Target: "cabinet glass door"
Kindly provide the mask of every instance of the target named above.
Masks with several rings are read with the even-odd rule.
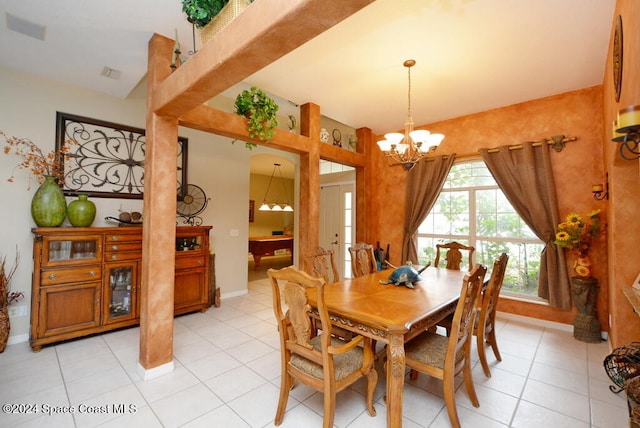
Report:
[[[135,308],[135,297],[136,269],[134,263],[129,263],[108,267],[107,271],[108,277],[108,283],[106,300],[108,303],[107,321],[112,320],[121,320],[135,317],[136,313]]]
[[[44,252],[43,264],[47,266],[63,265],[85,263],[98,263],[102,261],[101,244],[102,240],[100,236],[89,236],[75,236],[46,237],[43,248]]]

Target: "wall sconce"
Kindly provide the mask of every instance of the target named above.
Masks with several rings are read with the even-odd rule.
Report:
[[[617,143],[621,143],[619,147],[619,153],[621,158],[625,160],[635,160],[640,158],[640,105],[633,105],[625,108],[619,111],[617,124],[618,128],[614,132],[614,136],[611,140]]]
[[[608,200],[609,198],[609,190],[608,177],[608,173],[606,173],[605,183],[604,185],[600,184],[592,185],[592,190],[593,196],[595,200]]]

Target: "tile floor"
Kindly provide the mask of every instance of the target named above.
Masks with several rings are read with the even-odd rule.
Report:
[[[0,427],[226,427],[272,427],[278,398],[280,369],[278,336],[272,313],[270,287],[265,279],[250,281],[248,295],[222,300],[222,307],[175,318],[175,371],[144,383],[137,374],[138,328],[133,328],[46,347],[34,354],[26,343],[10,345],[0,357],[0,402],[34,406],[39,413],[20,414],[0,413]],[[588,344],[574,340],[568,326],[534,323],[524,318],[500,316],[498,337],[503,362],[491,361],[493,377],[486,379],[479,364],[475,361],[473,375],[481,407],[472,407],[462,386],[456,396],[461,423],[465,427],[563,427],[622,428],[628,426],[625,396],[612,394],[602,361],[610,351],[607,343]],[[417,381],[405,385],[403,427],[450,427],[438,382],[421,374]],[[365,411],[363,381],[339,394],[335,422],[336,427],[367,428],[385,427],[384,377],[381,373],[376,393],[377,417],[371,418]],[[282,427],[322,427],[322,395],[300,385],[293,390]],[[71,405],[76,413],[63,413]]]

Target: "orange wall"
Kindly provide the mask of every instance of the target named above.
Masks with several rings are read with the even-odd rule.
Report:
[[[638,58],[640,54],[640,2],[636,0],[618,0],[614,17],[621,16],[623,31],[623,64],[622,87],[620,101],[616,102],[613,88],[611,42],[607,59],[603,85],[604,123],[605,132],[602,155],[610,178],[609,223],[608,245],[609,251],[609,282],[611,286],[609,296],[609,304],[611,315],[611,341],[613,348],[635,341],[640,341],[640,317],[635,313],[622,293],[622,288],[631,284],[640,271],[640,252],[638,246],[640,235],[637,224],[640,210],[639,171],[639,161],[622,160],[617,153],[617,144],[610,142],[612,122],[616,120],[617,112],[626,106],[640,104],[640,62]],[[614,32],[614,25],[612,21],[611,38]]]
[[[606,202],[593,200],[591,185],[604,182],[604,169],[601,155],[603,138],[602,101],[602,87],[598,86],[462,117],[428,125],[428,130],[445,134],[446,138],[438,149],[439,154],[455,153],[467,159],[478,158],[477,151],[481,148],[490,148],[550,138],[555,135],[577,137],[577,141],[569,142],[561,152],[553,152],[551,157],[555,175],[561,216],[574,212],[586,214],[596,208],[602,209],[606,216]],[[387,197],[379,200],[380,224],[380,242],[391,242],[391,262],[399,263],[402,240],[402,228],[396,226],[403,224],[404,208],[402,204],[395,204]],[[565,323],[572,323],[574,315],[570,312],[556,310],[543,305],[503,299],[500,310]],[[592,256],[595,263],[594,275],[599,281],[601,287],[598,300],[599,317],[604,329],[608,325],[607,272],[607,256],[606,239],[593,249]],[[403,195],[406,172],[397,167],[390,168],[381,160],[380,171],[385,170],[379,187],[381,195]],[[568,264],[574,260],[569,257]]]
[[[621,14],[623,22],[623,69],[621,99],[616,103],[613,89],[611,42],[610,40],[603,85],[428,125],[427,129],[445,134],[446,138],[438,151],[443,154],[453,153],[464,154],[474,152],[479,148],[533,141],[559,134],[578,137],[577,141],[568,143],[562,152],[552,154],[561,217],[570,212],[586,213],[594,208],[601,208],[605,218],[606,232],[602,242],[593,249],[593,258],[596,264],[594,276],[598,278],[601,287],[597,302],[599,318],[604,330],[609,330],[611,343],[614,348],[640,339],[640,318],[632,309],[621,290],[632,282],[640,270],[640,252],[637,248],[640,240],[637,223],[640,210],[640,160],[629,161],[620,159],[616,145],[610,141],[612,125],[619,110],[627,106],[640,104],[640,33],[640,0],[618,0],[614,18]],[[404,209],[400,202],[404,194],[405,173],[400,167],[390,168],[380,154],[374,154],[377,163],[376,188],[373,205],[378,208],[372,215],[373,240],[391,243],[391,263],[400,263]],[[556,310],[543,306],[502,299],[499,310],[571,324],[575,313]],[[590,193],[591,184],[603,183],[607,171],[609,175],[610,200],[595,202]],[[611,36],[615,30],[612,19]]]

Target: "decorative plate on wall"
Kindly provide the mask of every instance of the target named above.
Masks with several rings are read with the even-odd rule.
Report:
[[[617,16],[613,44],[612,60],[613,62],[613,79],[616,102],[619,102],[621,92],[623,64],[623,43],[622,20],[621,14]]]

